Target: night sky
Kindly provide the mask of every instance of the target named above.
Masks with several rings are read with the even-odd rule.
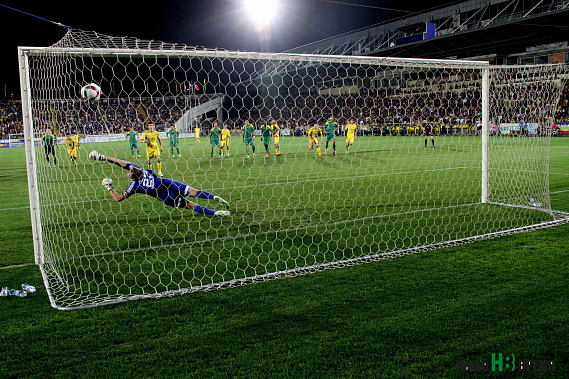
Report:
[[[242,0],[156,1],[145,4],[139,1],[105,0],[89,1],[43,1],[23,2],[19,0],[0,0],[1,4],[78,29],[91,30],[110,35],[126,36],[212,48],[221,48],[233,50],[260,51],[260,43],[254,25],[245,9]],[[417,2],[358,0],[280,0],[280,10],[272,25],[271,51],[279,52],[311,42],[382,22],[428,10],[437,6],[451,4],[458,1],[431,1],[428,8]],[[49,46],[58,41],[65,33],[65,29],[48,22],[0,6],[0,26],[4,43],[1,63],[0,98],[11,97],[19,98],[19,82],[17,56],[17,46]],[[348,3],[367,6],[353,6]]]

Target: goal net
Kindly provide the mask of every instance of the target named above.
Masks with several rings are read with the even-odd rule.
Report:
[[[231,287],[389,258],[566,223],[569,215],[551,209],[548,174],[550,134],[555,110],[568,72],[564,65],[498,67],[479,62],[368,57],[253,53],[201,48],[70,30],[61,41],[47,48],[20,48],[20,59],[25,136],[44,135],[49,128],[60,143],[65,135],[79,136],[79,150],[62,146],[56,147],[57,169],[48,163],[47,148],[27,143],[28,174],[36,257],[53,307],[60,309],[76,309],[147,297],[158,297]],[[146,146],[138,140],[130,143],[125,134],[132,129],[141,135],[153,123],[161,137],[160,167],[154,157],[151,168],[165,177],[228,200],[230,217],[212,216],[172,207],[149,194],[140,193],[116,203],[100,182],[109,177],[119,195],[133,182],[118,165],[87,159],[91,150],[147,168]],[[101,86],[101,100],[93,102],[81,98],[80,89],[89,82]],[[216,143],[214,123],[229,130],[229,149]],[[210,199],[187,197],[200,206],[219,211],[221,204]],[[310,140],[306,133],[315,126],[325,132]],[[252,124],[254,139],[243,134],[243,125]],[[166,134],[173,127],[177,132],[177,145]]]

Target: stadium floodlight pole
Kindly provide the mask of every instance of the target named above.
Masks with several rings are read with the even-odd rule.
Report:
[[[22,110],[24,133],[27,174],[29,186],[28,185],[29,194],[31,218],[34,246],[35,264],[42,264],[44,259],[42,232],[40,217],[39,197],[36,164],[34,150],[34,140],[30,82],[29,71],[28,56],[24,49],[20,47],[18,49],[19,58],[20,80],[20,85],[22,104]]]
[[[489,169],[489,68],[487,67],[482,69],[482,127],[481,131],[482,145],[482,167],[481,192],[482,190],[481,201],[483,204],[488,203]]]

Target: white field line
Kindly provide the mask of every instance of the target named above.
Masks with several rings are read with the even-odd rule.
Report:
[[[23,264],[15,265],[0,267],[0,270],[9,269],[24,267],[28,266],[37,265],[34,263],[27,263]]]

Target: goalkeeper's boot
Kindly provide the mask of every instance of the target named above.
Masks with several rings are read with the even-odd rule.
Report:
[[[229,203],[225,200],[222,198],[218,196],[214,196],[214,200],[218,202],[223,205],[226,209],[229,208]]]
[[[230,211],[226,210],[219,210],[214,212],[214,215],[217,216],[225,217],[230,216]]]

